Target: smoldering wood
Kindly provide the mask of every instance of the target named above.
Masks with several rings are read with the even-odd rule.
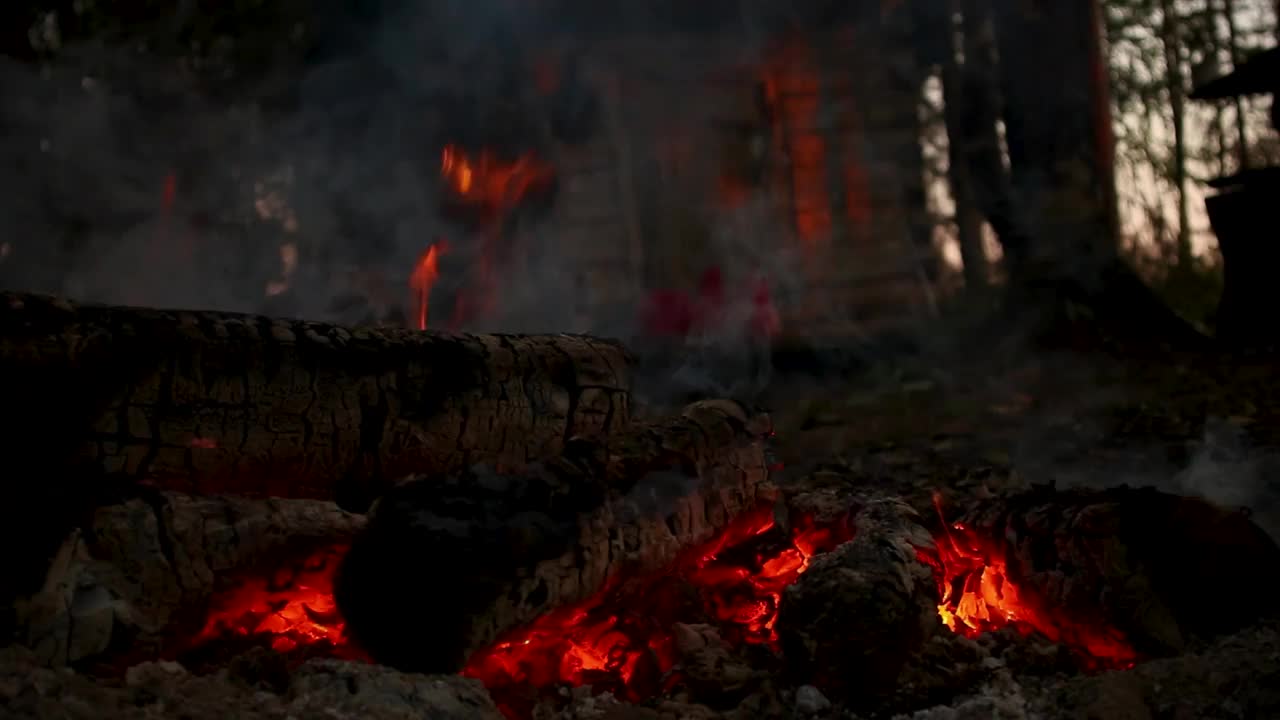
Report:
[[[357,536],[339,571],[334,592],[352,638],[377,661],[413,672],[457,672],[472,653],[552,609],[585,600],[616,579],[663,568],[684,549],[708,541],[738,515],[771,498],[763,436],[769,428],[767,418],[751,418],[735,403],[708,401],[687,406],[681,415],[635,426],[605,442],[576,442],[560,457],[525,473],[506,476],[484,469],[448,477],[418,477],[389,491],[374,507],[367,527]]]
[[[272,573],[282,562],[348,541],[364,521],[363,516],[344,512],[331,502],[299,499],[258,499],[206,496],[194,497],[176,493],[156,492],[98,509],[89,520],[66,538],[50,566],[42,589],[16,603],[17,642],[30,648],[41,661],[52,666],[112,661],[115,652],[153,656],[184,629],[196,632],[210,596],[246,573]]]
[[[608,434],[626,425],[629,417],[629,358],[619,343],[579,336],[457,335],[373,327],[345,328],[326,324],[237,314],[82,305],[44,296],[8,292],[0,296],[0,378],[8,405],[4,441],[10,463],[25,459],[56,477],[69,467],[186,492],[338,499],[357,510],[378,494],[386,480],[416,472],[444,473],[481,461],[512,466],[555,455],[572,435]]]
[[[855,537],[829,553],[816,556],[796,583],[783,592],[776,625],[779,639],[789,669],[830,696],[854,705],[872,705],[893,691],[903,666],[939,627],[937,587],[930,566],[918,556],[917,549],[932,546],[933,541],[913,509],[896,499],[872,499],[864,503],[853,518]],[[818,499],[817,507],[831,504],[825,500]]]
[[[1222,508],[1200,498],[1173,495],[1150,488],[1037,490],[1014,496],[982,501],[955,520],[997,543],[1011,582],[1077,623],[1105,623],[1119,630],[1141,654],[1165,655],[1183,651],[1190,639],[1231,632],[1276,612],[1272,580],[1280,570],[1280,547],[1242,511]]]

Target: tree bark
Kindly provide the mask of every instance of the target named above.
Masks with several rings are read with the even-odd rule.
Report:
[[[588,599],[625,576],[664,568],[686,549],[708,541],[737,516],[769,500],[764,419],[749,419],[735,403],[707,401],[690,405],[677,417],[634,427],[604,444],[576,443],[563,456],[531,472],[509,477],[485,471],[459,477],[420,479],[400,485],[379,500],[364,531],[357,536],[339,572],[334,593],[352,638],[377,661],[411,672],[457,672],[473,652],[551,610]]]
[[[198,494],[221,493],[335,500],[360,510],[393,479],[417,472],[444,473],[478,462],[515,466],[557,454],[574,435],[610,434],[627,425],[629,416],[629,358],[620,344],[579,336],[454,335],[383,328],[353,328],[236,314],[81,305],[41,296],[6,292],[0,299],[0,380],[8,404],[3,439],[9,463],[25,459],[54,477],[75,472],[102,475]]]

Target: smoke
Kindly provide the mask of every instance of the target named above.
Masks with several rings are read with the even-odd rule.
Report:
[[[64,294],[85,301],[264,313],[351,324],[407,321],[415,294],[408,285],[415,263],[432,244],[447,246],[431,299],[430,326],[475,331],[596,333],[643,346],[654,343],[642,321],[651,290],[696,293],[700,272],[718,267],[726,288],[715,324],[660,348],[659,354],[681,358],[646,375],[656,396],[728,395],[750,399],[770,380],[770,358],[751,323],[759,307],[752,284],[762,278],[780,315],[809,301],[814,284],[796,227],[797,192],[759,167],[787,168],[800,155],[771,155],[770,118],[759,117],[759,73],[788,27],[821,27],[830,8],[789,8],[756,0],[677,3],[555,14],[533,4],[489,1],[318,3],[292,32],[284,22],[229,38],[231,50],[182,61],[139,50],[139,44],[91,42],[62,48],[43,65],[0,62],[6,105],[0,112],[0,219],[16,230],[0,250],[0,287]],[[446,142],[508,156],[526,150],[545,157],[557,168],[560,182],[548,208],[514,210],[480,223],[446,212],[440,160]],[[791,339],[820,341],[818,325],[836,323],[851,312],[839,302],[810,302],[809,316],[784,330]],[[478,267],[493,263],[492,298],[482,314],[458,312],[459,295],[476,294]],[[884,122],[864,132],[865,159],[884,168],[879,179],[915,171],[891,167],[897,155],[878,153]],[[715,195],[725,164],[756,182],[733,204]],[[179,10],[155,45],[173,44],[195,20]],[[874,26],[883,8],[871,2],[840,19]],[[40,20],[45,47],[62,43],[56,14]],[[812,120],[830,135],[842,118],[829,111]],[[541,88],[544,69],[558,72],[559,89]]]
[[[1188,466],[1174,476],[1174,491],[1205,498],[1225,507],[1241,508],[1250,511],[1255,522],[1275,540],[1280,543],[1280,489],[1275,482],[1280,475],[1280,456],[1250,446],[1244,428],[1226,419],[1212,419],[1206,424],[1201,443]]]

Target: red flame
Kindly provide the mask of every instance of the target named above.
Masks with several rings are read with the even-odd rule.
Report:
[[[920,557],[934,566],[941,597],[938,612],[944,623],[953,631],[970,637],[1012,626],[1025,634],[1038,633],[1053,642],[1065,644],[1088,665],[1109,668],[1130,667],[1138,656],[1119,631],[1100,623],[1072,621],[1066,609],[1050,610],[1032,594],[1019,588],[1010,576],[1002,548],[994,541],[960,523],[947,524],[944,520],[941,536],[936,541],[937,557],[922,552]],[[941,516],[940,499],[934,498]]]
[[[596,690],[611,690],[619,697],[637,702],[660,692],[664,677],[675,665],[671,629],[675,623],[708,620],[718,623],[726,640],[771,645],[778,639],[774,629],[781,592],[804,572],[813,554],[830,549],[852,535],[847,523],[825,528],[806,522],[785,535],[775,523],[770,507],[742,516],[707,546],[685,555],[670,571],[615,586],[579,605],[555,610],[472,656],[462,674],[482,680],[510,716],[519,716],[520,694],[543,689],[591,684]]]
[[[455,145],[447,145],[442,152],[441,174],[452,191],[461,198],[500,213],[517,206],[532,187],[549,181],[553,177],[554,170],[529,153],[522,154],[514,162],[502,162],[493,152],[482,150],[473,157]]]
[[[414,293],[414,301],[416,325],[418,330],[426,330],[428,321],[429,299],[431,291],[439,276],[438,263],[440,254],[445,250],[442,243],[432,243],[419,258],[410,277],[410,286]]]
[[[346,546],[334,546],[311,556],[302,562],[282,568],[270,576],[250,577],[215,599],[202,630],[195,638],[193,647],[234,636],[260,636],[279,652],[287,652],[299,647],[327,643],[335,649],[332,655],[342,657],[359,657],[359,653],[349,645],[344,633],[345,625],[338,612],[333,596],[332,579],[339,559],[345,552]]]

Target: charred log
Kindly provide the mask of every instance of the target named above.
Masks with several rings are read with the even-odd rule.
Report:
[[[236,314],[79,305],[42,296],[8,293],[0,301],[0,372],[7,401],[6,458],[44,467],[52,478],[79,463],[118,477],[180,491],[336,499],[358,510],[379,493],[386,480],[415,472],[446,473],[479,461],[514,466],[556,454],[569,436],[612,432],[628,423],[628,358],[616,343],[577,336],[450,335],[383,328],[353,328]]]
[[[757,507],[767,494],[768,469],[762,438],[768,424],[750,419],[735,404],[712,402],[692,404],[678,417],[634,427],[603,445],[576,442],[565,455],[527,473],[505,476],[484,470],[442,478],[418,478],[393,489],[375,505],[368,527],[357,537],[340,570],[334,593],[353,639],[376,660],[407,670],[457,672],[472,652],[554,608],[587,599],[626,573],[660,570],[686,548],[708,541],[737,515]]]
[[[1202,499],[1172,495],[1149,488],[1057,491],[1042,489],[1000,500],[986,501],[957,519],[964,533],[989,539],[1010,580],[1045,607],[1058,608],[1064,620],[1085,627],[1107,625],[1120,631],[1139,652],[1155,656],[1182,651],[1190,639],[1234,631],[1276,611],[1271,580],[1280,569],[1280,547],[1242,512],[1220,508]]]
[[[363,517],[343,512],[332,503],[309,500],[256,500],[241,498],[193,497],[172,493],[159,493],[99,509],[85,526],[71,532],[49,568],[43,589],[17,603],[18,642],[30,648],[47,665],[99,663],[136,653],[149,657],[174,645],[182,628],[197,632],[199,619],[213,592],[252,573],[267,578],[290,558],[297,558],[349,539],[363,523]]]
[[[933,544],[914,511],[895,499],[868,502],[853,519],[855,537],[830,553],[815,557],[806,572],[785,592],[779,610],[777,628],[783,651],[791,669],[832,697],[853,704],[871,705],[893,692],[901,669],[939,625],[937,610],[938,598],[931,568],[918,557],[917,548]]]

